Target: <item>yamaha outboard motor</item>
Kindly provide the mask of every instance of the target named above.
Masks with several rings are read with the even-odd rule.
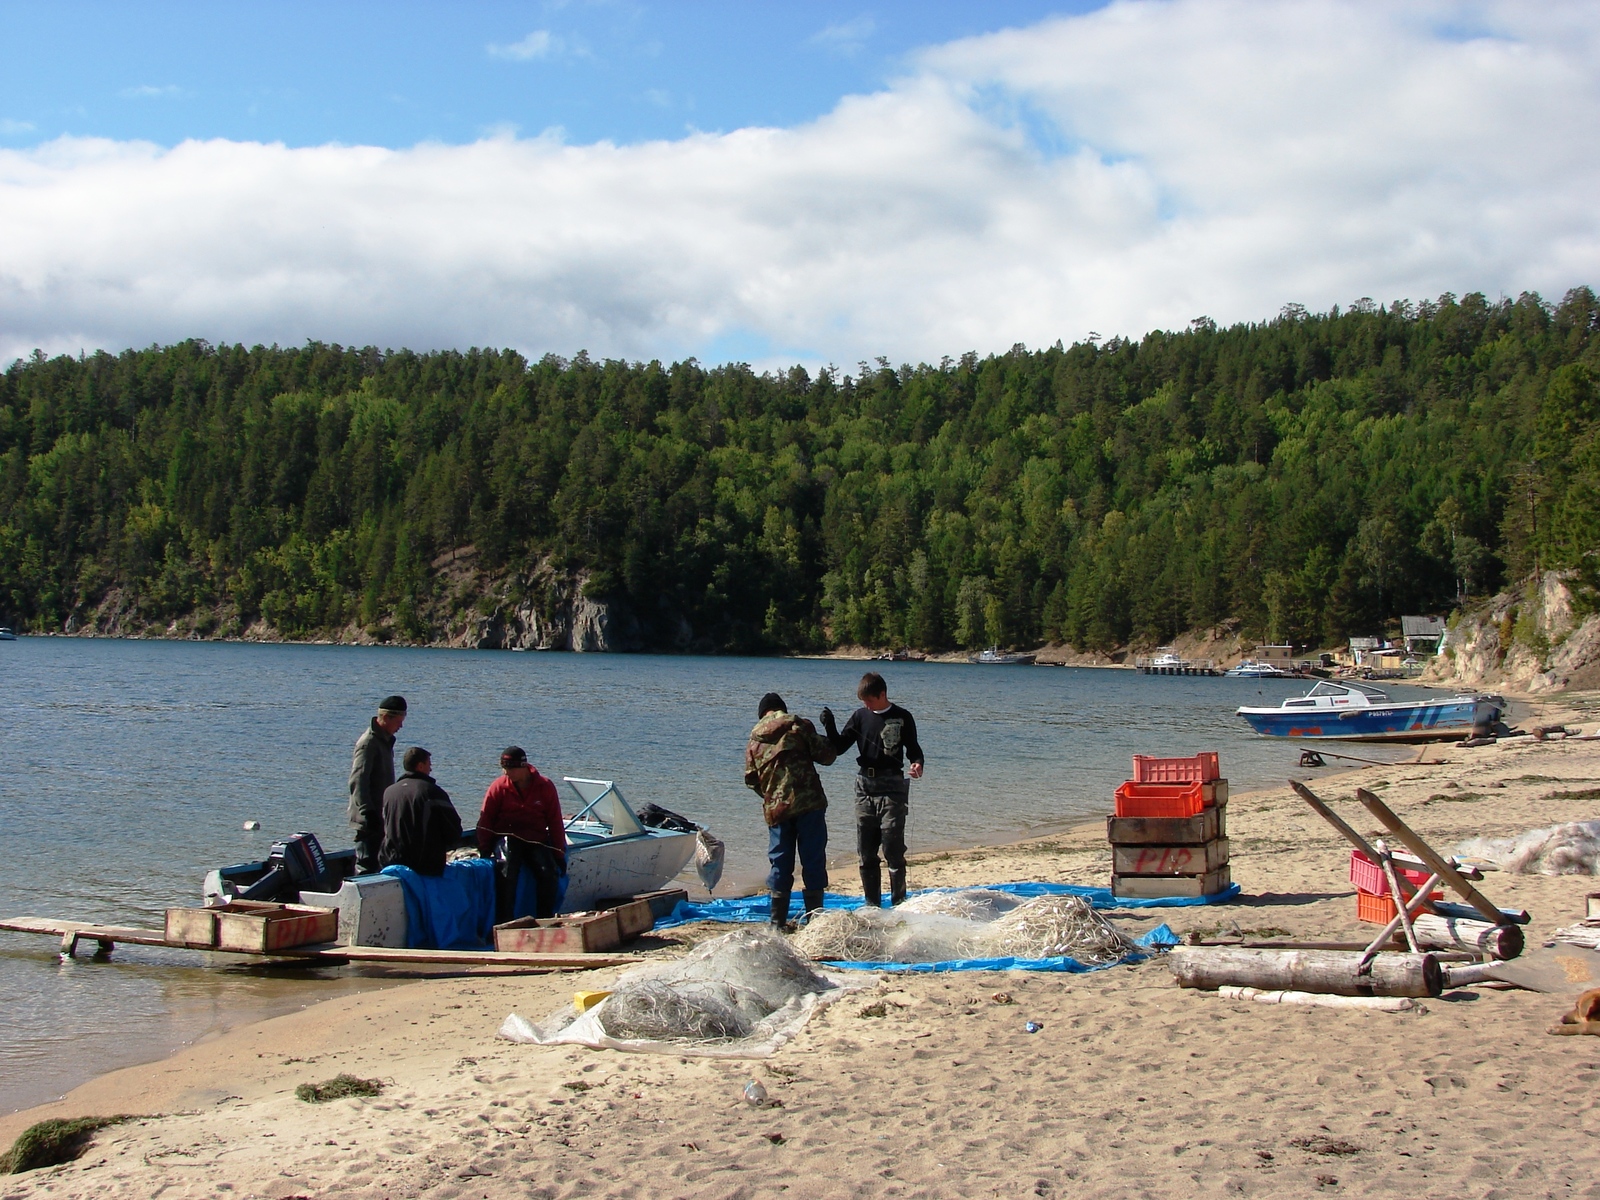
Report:
[[[323,851],[316,837],[308,832],[298,832],[290,837],[274,842],[267,858],[268,870],[260,879],[234,898],[242,900],[293,902],[303,886],[316,890],[329,890],[326,886],[327,865]]]

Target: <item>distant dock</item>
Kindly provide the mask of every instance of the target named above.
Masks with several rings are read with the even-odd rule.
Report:
[[[1141,674],[1182,676],[1220,676],[1224,672],[1211,660],[1183,660],[1170,655],[1160,655],[1153,658],[1137,658],[1135,664],[1136,668]]]

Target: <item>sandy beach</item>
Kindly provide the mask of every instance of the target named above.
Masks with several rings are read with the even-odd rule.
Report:
[[[104,1131],[78,1162],[3,1179],[0,1197],[70,1196],[405,1197],[1149,1196],[1350,1194],[1406,1197],[1600,1196],[1600,1148],[1594,1139],[1600,1042],[1545,1034],[1572,998],[1482,987],[1451,992],[1410,1015],[1284,1008],[1178,989],[1160,958],[1086,975],[999,973],[868,977],[871,987],[829,1007],[772,1059],[740,1062],[516,1045],[494,1037],[510,1011],[539,1021],[581,989],[604,987],[617,973],[445,978],[337,999],[87,1083],[58,1103],[0,1118],[0,1146],[42,1117],[120,1113],[151,1115]],[[1350,798],[1355,785],[1375,789],[1437,847],[1600,815],[1600,742],[1558,741],[1477,748],[1428,747],[1425,762],[1324,773],[1311,785],[1365,833],[1374,823]],[[1162,909],[1116,920],[1133,933],[1164,919],[1180,932],[1234,926],[1266,936],[1363,941],[1372,928],[1356,923],[1344,842],[1285,787],[1234,795],[1229,808],[1234,877],[1246,894],[1232,906]],[[963,885],[1027,879],[1106,884],[1111,860],[1100,822],[1019,845],[922,856],[913,866],[913,886]],[[1530,910],[1529,946],[1582,917],[1595,878],[1488,875],[1482,887],[1497,903]],[[386,1081],[382,1096],[309,1105],[293,1089],[342,1072]],[[1594,727],[1593,698],[1570,695],[1540,718]],[[666,932],[653,955],[715,931],[702,926]],[[751,1108],[740,1092],[755,1077],[782,1106]]]

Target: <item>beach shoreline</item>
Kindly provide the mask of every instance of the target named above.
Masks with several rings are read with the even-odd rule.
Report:
[[[1486,1161],[1538,1184],[1522,1194],[1556,1194],[1564,1181],[1600,1177],[1600,1158],[1584,1136],[1592,1043],[1542,1034],[1571,998],[1479,990],[1429,1003],[1423,1016],[1284,1010],[1177,990],[1159,961],[1082,976],[995,974],[871,978],[870,1005],[846,1000],[821,1014],[773,1060],[737,1063],[510,1045],[493,1036],[508,1011],[541,1020],[578,990],[606,986],[615,970],[552,976],[459,975],[355,994],[231,1031],[158,1060],[94,1078],[56,1102],[0,1117],[0,1146],[42,1117],[138,1112],[167,1114],[105,1130],[79,1162],[9,1179],[6,1196],[117,1195],[395,1195],[610,1194],[775,1196],[803,1183],[817,1196],[1058,1194],[1087,1188],[1103,1195],[1308,1194],[1342,1186],[1369,1195],[1480,1194]],[[1439,743],[1425,761],[1320,771],[1311,786],[1364,832],[1373,823],[1347,796],[1357,784],[1374,788],[1441,851],[1470,835],[1509,836],[1541,825],[1600,816],[1600,742],[1551,740],[1467,749]],[[1235,793],[1228,809],[1235,878],[1245,893],[1236,904],[1114,914],[1130,933],[1164,921],[1180,932],[1229,926],[1312,939],[1356,940],[1372,930],[1355,922],[1344,843],[1282,786]],[[1111,869],[1100,818],[1003,845],[923,852],[912,859],[913,888],[1038,879],[1105,886]],[[1488,875],[1482,888],[1498,903],[1530,910],[1529,947],[1580,917],[1595,878]],[[343,1072],[388,1080],[383,1097],[313,1107],[293,1099],[294,1086]],[[737,1094],[752,1076],[785,1100],[783,1110],[751,1111]],[[1361,1149],[1340,1158],[1293,1147],[1293,1138],[1335,1137]],[[1588,697],[1565,706],[1544,699],[1547,721],[1584,721]],[[649,954],[676,953],[668,930]]]

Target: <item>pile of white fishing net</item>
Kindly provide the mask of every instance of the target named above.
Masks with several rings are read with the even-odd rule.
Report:
[[[566,1044],[729,1057],[769,1055],[803,1027],[816,1007],[868,982],[830,979],[801,957],[783,937],[764,927],[743,928],[703,943],[680,960],[635,968],[623,974],[603,1001],[582,1014],[567,1006],[538,1027],[517,1014],[509,1015],[498,1033],[509,1040],[542,1044]]]
[[[921,894],[892,909],[825,910],[818,913],[793,937],[793,946],[808,957],[819,961],[909,963],[1001,958],[1038,959],[1067,955],[1089,966],[1120,961],[1140,948],[1079,896],[1049,895],[1024,900],[1005,892],[985,888]]]
[[[1506,839],[1474,838],[1460,844],[1454,852],[1459,857],[1492,865],[1508,873],[1554,875],[1600,875],[1600,820],[1557,825],[1528,832],[1519,837]]]

